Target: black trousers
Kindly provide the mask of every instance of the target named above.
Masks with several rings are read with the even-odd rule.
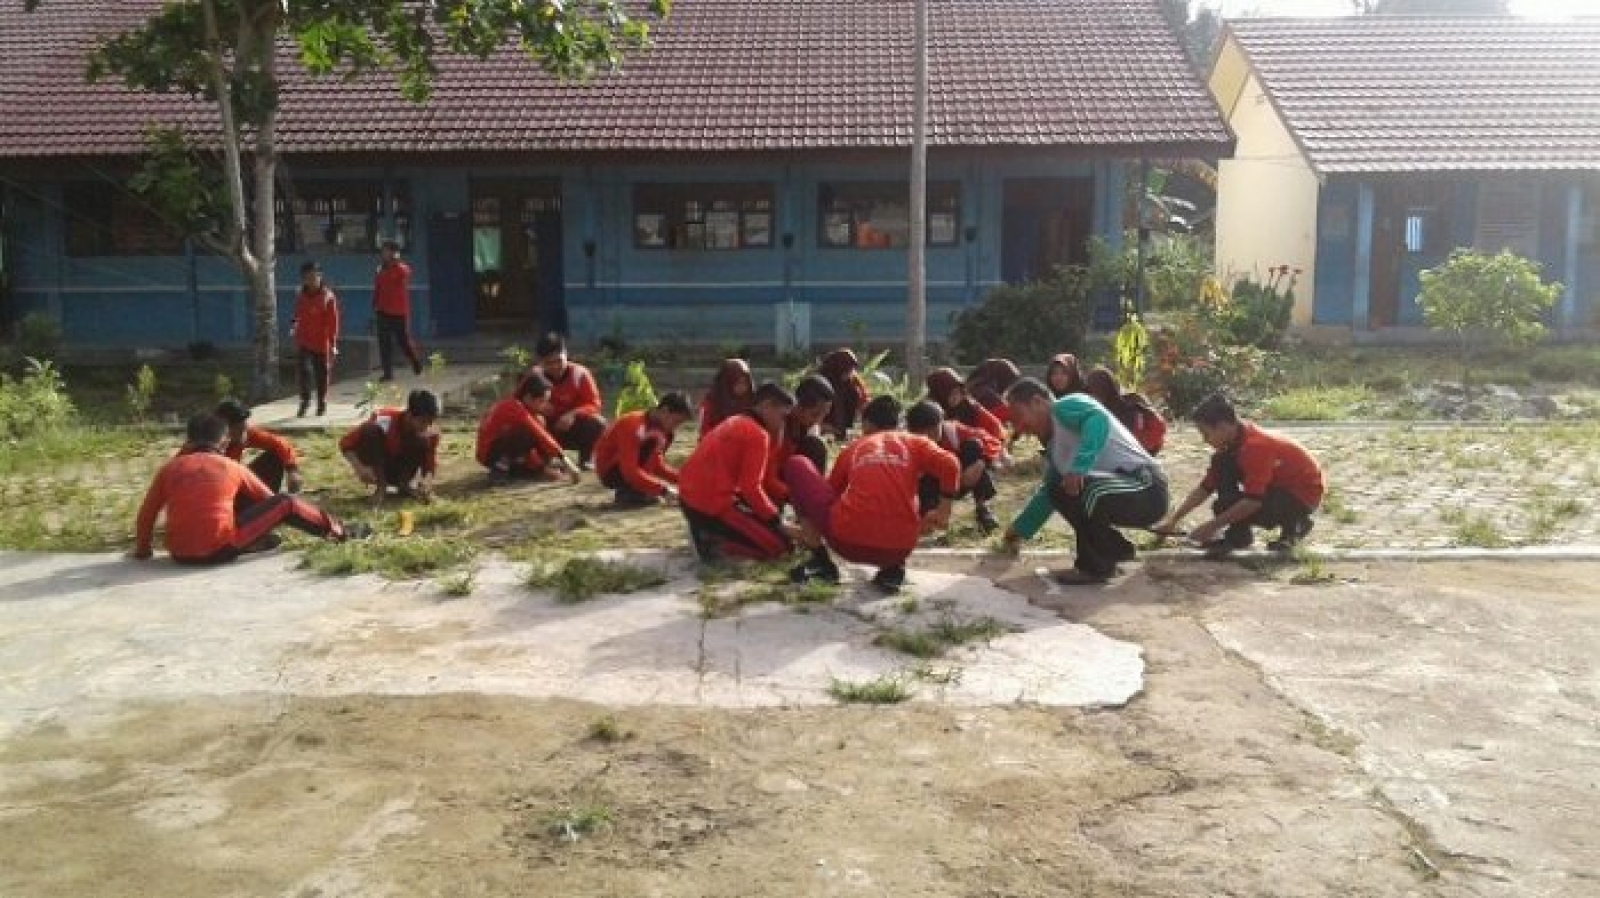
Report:
[[[297,355],[298,384],[301,403],[309,402],[313,389],[319,406],[325,405],[329,389],[331,368],[329,356],[299,347]]]
[[[401,439],[398,452],[390,454],[385,434],[375,426],[363,427],[354,452],[358,461],[370,468],[383,471],[385,482],[391,487],[406,488],[416,479],[427,457],[428,449],[426,441],[420,435]]]
[[[537,447],[533,436],[523,431],[512,431],[502,435],[491,442],[488,452],[488,461],[490,466],[503,462],[512,474],[532,474],[542,471],[548,466],[549,458],[535,468],[528,463],[529,456]]]
[[[246,465],[274,494],[283,493],[283,483],[286,473],[286,469],[283,463],[275,454],[268,452],[261,452]],[[235,509],[236,515],[245,513],[252,505],[250,499],[241,493],[235,500]]]
[[[625,504],[651,501],[654,497],[643,494],[627,482],[623,474],[622,465],[619,463],[608,469],[599,473],[599,480],[602,486],[613,490],[617,502]],[[652,445],[642,445],[637,462],[641,468],[645,466],[653,452]]]
[[[393,315],[381,312],[374,312],[381,368],[385,379],[393,378],[394,343],[398,342],[401,349],[415,370],[421,370],[421,361],[409,331],[407,316]]]
[[[1085,477],[1083,489],[1076,495],[1068,495],[1058,483],[1052,487],[1050,495],[1053,506],[1073,528],[1076,544],[1076,568],[1086,574],[1097,577],[1110,577],[1118,562],[1134,559],[1137,550],[1116,528],[1120,526],[1148,527],[1159,521],[1166,513],[1169,502],[1168,485],[1164,474],[1153,468],[1144,468],[1134,472],[1109,475],[1090,474]]]
[[[1314,510],[1281,488],[1269,487],[1261,499],[1261,508],[1249,518],[1229,526],[1223,537],[1226,542],[1236,548],[1246,548],[1254,543],[1254,528],[1277,528],[1281,531],[1308,518]],[[1215,455],[1212,463],[1217,475],[1216,498],[1211,507],[1214,515],[1222,513],[1243,499],[1242,488],[1242,475],[1237,466],[1236,457],[1231,453]]]
[[[925,514],[940,504],[941,492],[937,478],[930,476],[923,476],[919,481],[918,491],[920,512]],[[969,490],[963,486],[957,494],[957,498],[963,498],[970,494],[979,503],[986,503],[995,497],[996,490],[990,469],[986,464],[983,474],[974,486]],[[961,447],[958,457],[962,471],[983,459],[982,446],[976,441],[967,441]]]
[[[606,421],[600,417],[580,414],[575,417],[573,423],[567,430],[558,432],[552,430],[552,435],[563,448],[577,451],[580,463],[586,463],[590,460],[595,446],[606,429]]]

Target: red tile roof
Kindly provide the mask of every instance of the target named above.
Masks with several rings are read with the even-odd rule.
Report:
[[[624,70],[583,85],[561,84],[515,52],[484,60],[446,58],[433,100],[420,106],[401,99],[392,78],[312,79],[282,50],[287,81],[280,124],[283,149],[290,153],[657,150],[712,151],[909,146],[912,102],[912,0],[676,0],[672,17],[657,27],[654,47],[627,59]],[[1088,148],[1101,152],[1225,152],[1231,140],[1211,97],[1188,65],[1152,0],[931,0],[930,144]],[[30,16],[15,2],[0,3],[0,157],[127,154],[142,150],[142,133],[149,122],[180,122],[196,135],[217,130],[215,113],[205,105],[180,96],[131,94],[119,85],[83,82],[84,57],[96,37],[135,25],[158,0],[48,0]]]
[[[1227,24],[1314,167],[1321,173],[1511,170],[1600,171],[1600,19],[1544,21],[1503,18],[1423,18],[1370,16],[1341,18],[1235,20]]]

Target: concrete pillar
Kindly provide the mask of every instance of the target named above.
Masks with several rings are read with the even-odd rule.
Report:
[[[1565,335],[1571,335],[1581,328],[1577,305],[1578,283],[1580,271],[1580,236],[1584,199],[1583,184],[1575,179],[1568,187],[1567,198],[1567,220],[1565,233],[1564,266],[1563,280],[1564,293],[1560,302],[1560,330]]]
[[[1375,209],[1375,195],[1371,184],[1363,183],[1358,186],[1357,207],[1355,269],[1353,281],[1354,286],[1351,321],[1352,331],[1362,331],[1371,330],[1370,312],[1372,255]]]

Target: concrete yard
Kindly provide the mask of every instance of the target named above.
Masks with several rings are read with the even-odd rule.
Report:
[[[450,598],[434,584],[312,578],[282,554],[209,571],[96,556],[0,554],[0,896],[418,895],[1475,896],[1562,898],[1600,894],[1600,749],[1600,565],[1569,561],[1335,564],[1336,583],[1297,586],[1232,566],[1154,559],[1108,589],[1077,593],[1038,576],[1045,559],[930,557],[894,600],[854,585],[831,605],[751,605],[708,617],[694,573],[679,555],[646,552],[628,559],[666,574],[666,586],[568,606],[524,587],[522,565],[486,562],[469,597]],[[992,621],[997,635],[922,661],[873,643],[875,638],[949,622]],[[888,707],[836,706],[829,685],[881,677],[905,684],[912,700]]]

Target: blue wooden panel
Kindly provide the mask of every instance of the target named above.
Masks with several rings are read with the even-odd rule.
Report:
[[[1328,183],[1322,188],[1319,198],[1319,216],[1314,291],[1313,323],[1320,325],[1347,325],[1351,324],[1355,284],[1357,193],[1354,185],[1343,183]]]

